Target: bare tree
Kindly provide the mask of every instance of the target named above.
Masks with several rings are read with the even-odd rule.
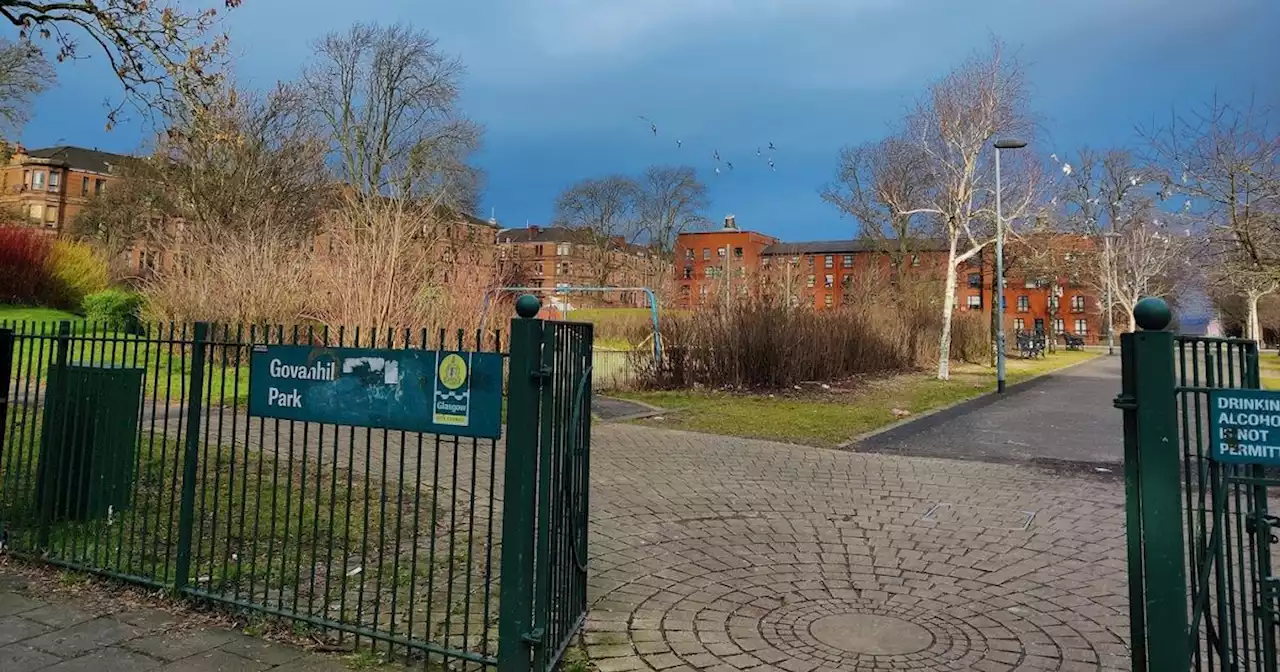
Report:
[[[147,159],[137,159],[113,166],[113,180],[111,187],[94,196],[69,224],[68,234],[74,239],[93,244],[112,265],[113,274],[118,277],[128,272],[122,265],[126,252],[137,243],[144,240],[157,229],[156,222],[174,214],[175,210],[164,189],[155,164]]]
[[[0,131],[7,135],[16,135],[29,118],[33,99],[49,87],[55,80],[54,72],[39,50],[27,42],[11,42],[0,38]]]
[[[1150,145],[1152,160],[1162,173],[1161,196],[1185,198],[1183,210],[1207,226],[1207,237],[1218,256],[1206,262],[1217,271],[1210,274],[1243,296],[1247,307],[1246,338],[1261,339],[1258,311],[1258,300],[1280,289],[1280,143],[1280,137],[1268,125],[1269,110],[1252,106],[1238,109],[1215,100],[1187,115],[1174,114],[1168,126],[1143,132]]]
[[[923,155],[932,181],[916,203],[898,211],[902,216],[925,215],[933,219],[948,244],[937,377],[948,380],[951,333],[959,266],[976,256],[995,239],[991,173],[992,141],[999,133],[1016,134],[1026,140],[1033,128],[1027,110],[1027,95],[1024,75],[1017,60],[1006,55],[1001,43],[995,42],[989,54],[976,55],[934,85],[909,118],[902,137]],[[1012,153],[1004,201],[1004,217],[1011,221],[1028,213],[1035,202],[1036,175],[1030,162]]]
[[[82,57],[78,39],[87,36],[105,55],[113,72],[122,84],[126,95],[108,114],[108,127],[113,126],[127,101],[147,113],[153,110],[167,111],[170,106],[186,99],[202,99],[222,81],[221,65],[226,54],[227,40],[225,36],[212,34],[217,15],[216,10],[184,11],[171,4],[140,0],[0,0],[0,16],[16,27],[23,42],[38,47],[41,41],[51,42],[55,48],[54,58],[58,61]],[[223,0],[227,8],[239,6],[242,0]]]
[[[635,241],[642,232],[639,225],[638,212],[639,187],[631,178],[621,175],[612,175],[601,178],[589,178],[572,185],[559,195],[555,205],[556,218],[558,222],[581,231],[593,249],[587,257],[594,281],[601,286],[610,284],[616,271],[626,263],[624,246]]]
[[[1180,264],[1186,259],[1191,238],[1170,219],[1177,216],[1157,214],[1153,208],[1134,212],[1117,223],[1112,249],[1116,301],[1125,308],[1122,314],[1126,317],[1126,331],[1134,331],[1136,326],[1132,309],[1140,299],[1151,296],[1166,297],[1174,290]]]
[[[930,165],[925,154],[915,145],[901,137],[892,137],[855,147],[842,149],[836,179],[821,190],[822,198],[858,221],[860,235],[872,242],[883,252],[889,255],[894,273],[900,273],[912,254],[916,252],[922,239],[930,236],[929,223],[921,213],[903,214],[925,197],[932,180],[929,174]]]
[[[198,228],[210,232],[242,233],[253,229],[306,240],[315,229],[320,211],[334,194],[324,163],[325,149],[322,137],[300,109],[298,89],[280,86],[267,95],[243,94],[233,89],[222,92],[211,104],[188,107],[159,141],[152,164],[174,214],[184,221],[189,235]]]
[[[358,23],[344,33],[332,33],[315,43],[316,60],[304,71],[302,85],[306,109],[323,121],[331,138],[333,160],[340,179],[365,194],[413,196],[445,194],[442,204],[463,211],[475,211],[481,180],[478,170],[468,164],[469,157],[479,146],[482,129],[462,116],[457,108],[463,64],[440,51],[437,40],[425,32],[404,26],[381,27]]]
[[[650,245],[654,246],[663,255],[670,255],[674,249],[675,241],[681,233],[707,228],[710,223],[704,214],[709,205],[708,187],[698,179],[694,168],[686,166],[653,166],[647,169],[639,182],[640,186],[638,209]]]
[[[1059,168],[1058,203],[1068,230],[1094,240],[1100,253],[1091,255],[1098,267],[1097,272],[1089,274],[1090,284],[1099,294],[1109,335],[1113,332],[1115,314],[1126,314],[1133,306],[1122,306],[1116,287],[1114,253],[1109,251],[1116,225],[1137,213],[1148,209],[1150,202],[1145,193],[1154,177],[1150,169],[1140,165],[1131,152],[1123,150],[1096,151],[1086,147],[1080,149],[1074,157],[1053,157]]]

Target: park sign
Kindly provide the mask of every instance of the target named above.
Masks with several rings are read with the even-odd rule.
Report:
[[[1280,465],[1280,392],[1239,389],[1222,389],[1210,391],[1209,427],[1213,459],[1219,462],[1232,463]]]
[[[250,362],[249,414],[255,416],[300,421],[497,439],[501,433],[502,381],[503,362],[501,354],[401,349],[336,348],[289,345],[255,345]]]

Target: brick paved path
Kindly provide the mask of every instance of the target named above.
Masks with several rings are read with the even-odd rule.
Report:
[[[590,653],[601,672],[632,670],[1054,670],[1120,670],[1128,667],[1122,482],[1113,475],[1059,475],[1035,467],[850,453],[632,426],[602,425],[593,442],[592,607],[586,633]]]
[[[347,669],[337,658],[306,653],[294,647],[272,643],[226,629],[194,626],[181,621],[179,617],[161,610],[141,608],[115,609],[98,605],[84,610],[66,598],[35,594],[21,575],[12,570],[0,569],[0,672],[141,672],[147,670],[182,672],[340,672]]]

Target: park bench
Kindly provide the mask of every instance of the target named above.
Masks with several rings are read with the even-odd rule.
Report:
[[[1064,331],[1062,335],[1066,346],[1068,350],[1082,350],[1085,344],[1084,338],[1078,335],[1075,335]]]
[[[1046,350],[1046,341],[1044,335],[1040,333],[1017,332],[1016,337],[1016,342],[1021,359],[1029,358],[1044,357]]]

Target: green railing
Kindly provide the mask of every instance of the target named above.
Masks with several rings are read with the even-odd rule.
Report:
[[[1122,336],[1123,389],[1115,404],[1125,411],[1126,478],[1132,654],[1134,671],[1195,670],[1276,671],[1277,665],[1277,609],[1280,604],[1280,588],[1274,575],[1277,547],[1271,530],[1278,522],[1269,512],[1269,496],[1280,494],[1280,476],[1263,466],[1221,463],[1213,458],[1209,433],[1210,392],[1220,389],[1259,389],[1258,344],[1247,340],[1176,336],[1163,330],[1168,322],[1168,308],[1149,302],[1135,313],[1144,331]]]
[[[557,553],[585,564],[586,501],[589,377],[583,378],[582,356],[591,357],[590,328],[517,319],[513,324],[549,337],[523,341],[511,351],[511,364],[538,362],[551,376],[534,380],[534,397],[516,383],[509,401],[511,445],[528,447],[524,437],[537,436],[532,470],[523,468],[528,455],[511,453],[521,469],[503,471],[508,458],[500,441],[253,417],[247,411],[250,350],[256,345],[279,344],[501,351],[501,337],[438,332],[155,324],[126,333],[91,325],[20,323],[0,326],[0,503],[0,521],[9,553],[169,590],[261,614],[289,619],[334,646],[370,648],[449,668],[498,665],[499,625],[499,587],[529,585],[549,618],[537,621],[566,642],[585,609],[585,573],[571,578],[555,565]],[[501,554],[512,529],[520,532],[510,546],[536,548],[536,566],[524,567]],[[537,506],[502,509],[504,487],[536,494]],[[559,656],[544,653],[538,669],[547,669]]]

